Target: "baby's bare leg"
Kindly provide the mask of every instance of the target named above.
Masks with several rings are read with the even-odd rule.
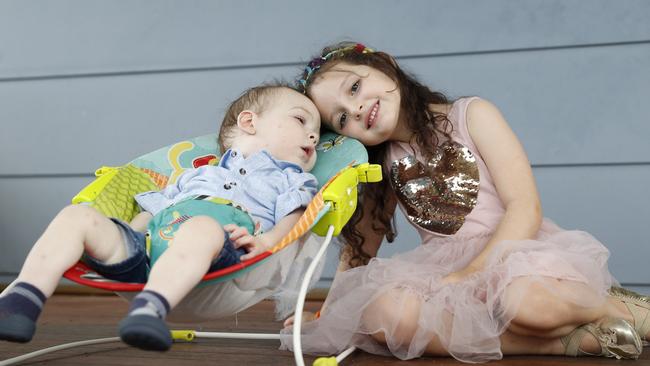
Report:
[[[103,215],[88,206],[70,206],[63,209],[53,220],[31,250],[16,281],[4,291],[0,301],[0,339],[16,342],[27,342],[31,340],[36,328],[36,323],[46,300],[52,294],[64,271],[76,263],[85,250],[93,254],[97,259],[110,263],[120,261],[126,257],[126,250],[116,225]]]
[[[154,291],[166,298],[171,308],[178,304],[189,292],[193,288],[197,285],[208,270],[212,261],[222,250],[224,243],[224,231],[218,222],[208,216],[196,216],[181,225],[168,249],[164,252],[152,268],[145,290]]]
[[[108,264],[116,263],[125,259],[127,254],[120,231],[112,221],[105,216],[89,206],[77,205],[70,205],[63,209],[52,221],[30,251],[18,277],[16,282],[27,282],[38,288],[48,297],[52,294],[64,272],[78,261],[85,250],[95,258]]]
[[[120,337],[125,343],[142,349],[162,351],[169,349],[173,345],[169,330],[164,321],[167,312],[178,304],[198,283],[208,270],[213,259],[221,252],[224,242],[224,232],[219,223],[207,216],[196,216],[182,224],[174,234],[174,238],[169,247],[156,262],[151,270],[147,284],[142,292],[133,299],[129,311],[129,315],[120,322],[119,331]]]

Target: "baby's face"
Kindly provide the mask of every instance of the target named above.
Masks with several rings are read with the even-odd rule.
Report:
[[[306,171],[311,171],[316,161],[316,155],[315,148],[319,140],[320,122],[320,116],[316,107],[310,99],[298,92],[284,87],[274,95],[267,108],[259,115],[255,126],[259,140],[260,147],[266,150],[277,159],[296,163]]]

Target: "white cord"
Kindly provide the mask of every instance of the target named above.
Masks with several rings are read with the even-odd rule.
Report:
[[[339,363],[348,356],[356,350],[356,348],[357,347],[353,346],[347,349],[338,356],[336,358],[337,364]]]
[[[306,295],[309,284],[316,268],[331,241],[335,227],[330,226],[325,239],[319,250],[307,270],[300,289],[294,320],[293,338],[294,350],[294,357],[298,366],[304,366],[304,360],[302,354],[302,349],[300,339],[300,332],[302,320],[302,314]],[[97,339],[73,342],[47,348],[12,358],[0,361],[0,366],[5,366],[14,365],[22,361],[50,353],[66,349],[88,345],[115,342],[120,341],[120,337],[110,337]],[[206,338],[254,339],[281,339],[279,334],[232,333],[208,332],[195,332],[195,337]],[[354,351],[354,346],[338,356],[342,359]]]
[[[252,333],[238,333],[216,332],[198,332],[193,332],[197,338],[208,338],[219,339],[223,338],[230,339],[249,339],[280,340],[280,334],[274,334]]]
[[[120,337],[111,337],[109,338],[104,338],[98,339],[73,342],[56,346],[51,347],[36,351],[9,359],[0,361],[0,366],[6,366],[13,365],[25,360],[49,353],[55,352],[61,350],[82,346],[120,341]]]
[[[302,352],[301,337],[302,314],[304,306],[305,299],[310,281],[317,266],[331,241],[334,230],[334,226],[330,225],[325,239],[319,250],[307,270],[303,279],[299,293],[295,312],[293,330],[293,347],[294,357],[297,366],[305,366]]]

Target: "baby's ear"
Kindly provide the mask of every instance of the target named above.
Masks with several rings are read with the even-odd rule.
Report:
[[[256,130],[255,129],[255,120],[257,116],[255,112],[249,110],[245,110],[240,112],[237,118],[237,125],[240,130],[248,134],[255,134]]]

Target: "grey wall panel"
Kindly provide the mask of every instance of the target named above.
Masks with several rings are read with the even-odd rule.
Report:
[[[650,10],[644,0],[613,2],[608,0],[578,1],[554,0],[497,0],[488,2],[432,0],[401,2],[386,0],[307,2],[295,0],[267,1],[224,1],[146,1],[130,2],[71,0],[53,2],[29,0],[1,0],[0,5],[0,78],[182,68],[236,66],[255,64],[295,62],[305,59],[331,40],[358,39],[399,55],[462,52],[646,40],[650,39]]]
[[[294,0],[262,1],[141,1],[137,2],[0,0],[0,166],[1,238],[0,282],[16,273],[28,249],[52,217],[90,179],[89,174],[100,165],[118,165],[161,146],[186,138],[216,131],[225,106],[245,88],[276,77],[293,78],[306,59],[331,40],[358,39],[392,53],[425,82],[454,96],[478,94],[498,105],[527,148],[537,176],[546,214],[566,227],[588,230],[612,249],[612,271],[622,282],[650,285],[643,259],[648,257],[650,245],[644,230],[650,217],[648,196],[641,193],[649,182],[649,166],[650,154],[650,120],[644,112],[650,90],[650,3],[644,0],[611,1],[543,0],[448,1],[444,0],[399,2],[380,0],[305,2]],[[400,218],[401,234],[397,242],[381,249],[384,257],[420,242],[412,228]],[[572,169],[545,166],[573,165],[594,165]],[[328,272],[333,273],[336,261],[332,259]]]
[[[534,170],[543,206],[544,215],[566,229],[587,231],[603,243],[611,252],[609,265],[612,273],[620,282],[650,285],[650,267],[647,263],[650,256],[650,236],[646,235],[650,217],[650,197],[647,193],[650,185],[650,165],[639,166],[560,168],[539,168]],[[420,237],[399,211],[397,225],[399,234],[394,243],[384,242],[379,253],[379,257],[388,257],[414,247],[420,244]],[[328,255],[328,266],[324,275],[326,279],[334,276],[337,260],[338,248],[330,248]]]
[[[498,106],[526,147],[532,164],[607,163],[622,162],[650,162],[650,117],[645,107],[650,96],[650,45],[632,45],[628,46],[602,47],[473,56],[407,60],[404,64],[427,83],[452,95],[478,95],[491,100]]]
[[[121,164],[137,156],[180,139],[216,131],[228,102],[247,87],[279,77],[289,80],[296,74],[297,67],[284,66],[266,68],[102,77],[4,82],[0,83],[0,122],[12,126],[0,135],[0,174],[89,173],[102,164]],[[650,95],[650,45],[637,45],[488,55],[430,58],[404,61],[404,66],[435,88],[439,88],[453,96],[476,94],[492,101],[499,106],[526,147],[532,164],[549,164],[650,162],[650,118],[643,107]],[[43,152],[51,152],[47,164],[41,164]],[[39,148],[26,151],[25,145]]]
[[[90,173],[101,164],[110,165],[122,164],[140,155],[184,138],[217,132],[226,106],[246,88],[286,73],[292,76],[296,69],[291,67],[281,70],[274,68],[212,72],[185,73],[89,78],[82,78],[0,83],[0,121],[12,127],[0,134],[0,174]],[[42,164],[45,151],[48,155],[48,164]]]
[[[650,284],[650,267],[647,262],[650,257],[650,236],[646,233],[650,220],[650,196],[647,191],[650,186],[650,164],[637,166],[598,167],[541,168],[535,170],[545,215],[555,220],[559,225],[568,229],[580,229],[589,232],[606,245],[611,251],[610,266],[614,275],[622,282]]]
[[[0,199],[2,210],[0,217],[0,232],[4,233],[0,239],[0,274],[17,274],[29,250],[52,219],[63,207],[70,203],[71,198],[84,186],[91,181],[92,177],[72,177],[68,178],[46,178],[14,179],[0,178]]]

